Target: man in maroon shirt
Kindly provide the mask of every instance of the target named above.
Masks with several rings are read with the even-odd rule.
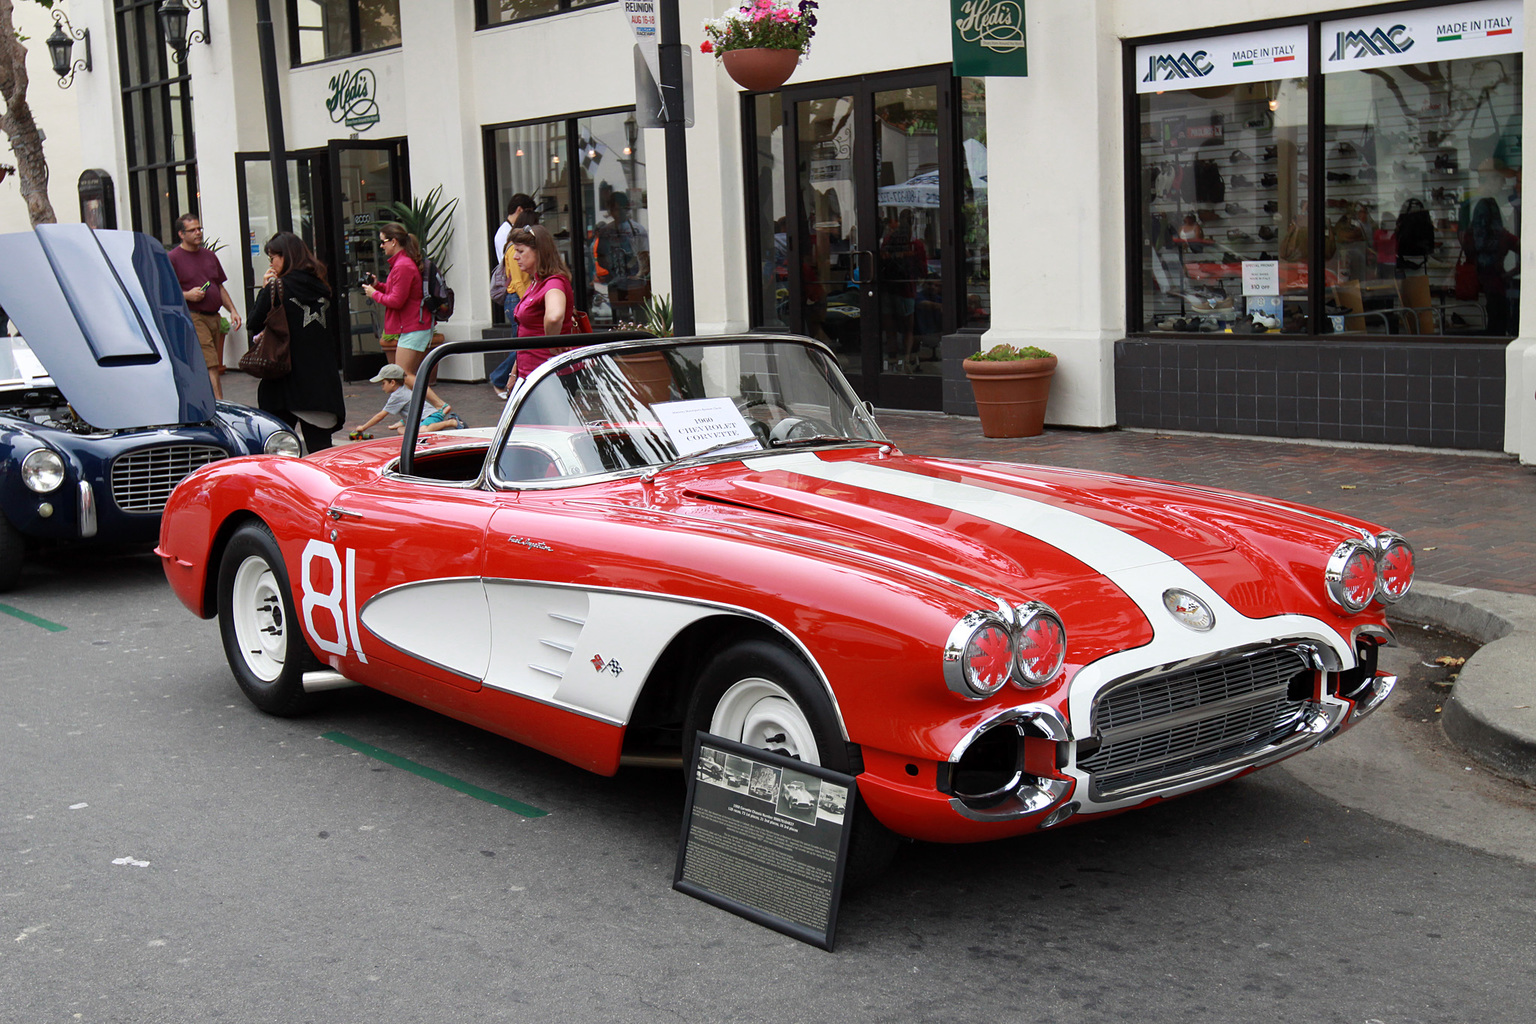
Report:
[[[226,276],[216,255],[203,247],[203,232],[197,215],[185,214],[177,220],[177,232],[181,243],[170,250],[169,255],[188,305],[205,359],[216,398],[222,398],[221,375],[223,369],[222,352],[224,333],[221,328],[220,309],[227,309],[232,328],[238,330],[242,323],[235,304],[225,286]]]

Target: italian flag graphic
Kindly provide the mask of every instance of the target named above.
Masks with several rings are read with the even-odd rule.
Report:
[[[1287,56],[1263,57],[1240,61],[1234,61],[1232,67],[1241,67],[1270,64],[1294,61],[1295,55],[1285,55]]]
[[[1493,37],[1512,34],[1512,28],[1502,28],[1489,30],[1471,31],[1448,35],[1438,36],[1437,41],[1442,42]]]

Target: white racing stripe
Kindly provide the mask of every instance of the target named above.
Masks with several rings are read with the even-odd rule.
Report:
[[[1335,630],[1313,617],[1285,614],[1262,620],[1249,619],[1235,610],[1198,575],[1173,558],[1146,543],[1086,515],[987,487],[940,479],[907,470],[850,462],[827,462],[812,453],[743,461],[759,472],[785,471],[952,510],[1013,529],[1067,553],[1108,578],[1139,606],[1154,631],[1154,640],[1147,646],[1110,655],[1080,670],[1073,680],[1068,710],[1078,737],[1086,731],[1094,698],[1101,687],[1128,674],[1252,643],[1263,643],[1278,637],[1306,637],[1335,649],[1344,665],[1353,665],[1353,653]],[[1162,594],[1169,588],[1183,589],[1204,600],[1216,617],[1216,628],[1201,634],[1178,624],[1162,604]],[[1069,640],[1074,623],[1067,621]]]

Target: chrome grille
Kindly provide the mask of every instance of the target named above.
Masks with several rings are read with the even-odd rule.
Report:
[[[1102,740],[1099,748],[1078,759],[1079,767],[1090,774],[1095,796],[1127,795],[1191,773],[1241,763],[1243,759],[1293,734],[1303,723],[1310,703],[1290,697],[1290,682],[1297,674],[1311,671],[1307,657],[1294,647],[1274,647],[1186,667],[1112,688],[1098,698],[1094,714],[1095,733]]]
[[[145,448],[127,453],[114,460],[111,470],[111,486],[113,501],[121,511],[131,513],[158,513],[162,511],[172,491],[179,482],[200,466],[225,458],[229,454],[217,446],[180,444]]]

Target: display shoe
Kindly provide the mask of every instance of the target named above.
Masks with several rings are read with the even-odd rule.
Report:
[[[1268,188],[1274,188],[1278,183],[1278,178],[1277,174],[1270,172],[1263,175],[1260,180],[1261,187]]]
[[[1263,152],[1262,159],[1267,161],[1276,159],[1277,155],[1277,146],[1271,145],[1266,147]]]
[[[1267,328],[1277,328],[1281,325],[1279,319],[1266,313],[1256,312],[1250,315],[1252,320],[1255,324]]]
[[[1232,229],[1227,232],[1227,237],[1229,240],[1242,242],[1251,240],[1252,236],[1239,229]]]
[[[1258,238],[1266,241],[1275,240],[1277,233],[1273,227],[1267,224],[1259,226],[1258,233]]]
[[[1348,182],[1354,180],[1354,175],[1344,172],[1330,171],[1326,173],[1327,182]]]
[[[1235,202],[1226,204],[1225,209],[1226,213],[1230,215],[1237,215],[1244,212],[1244,208]]]
[[[1279,206],[1277,200],[1268,200],[1263,206],[1263,211],[1266,213],[1273,214],[1278,212]]]
[[[1229,180],[1228,185],[1232,188],[1251,188],[1253,184],[1252,181],[1242,174],[1234,174]]]
[[[1252,159],[1247,154],[1239,149],[1234,149],[1229,157],[1229,161],[1233,164]]]

